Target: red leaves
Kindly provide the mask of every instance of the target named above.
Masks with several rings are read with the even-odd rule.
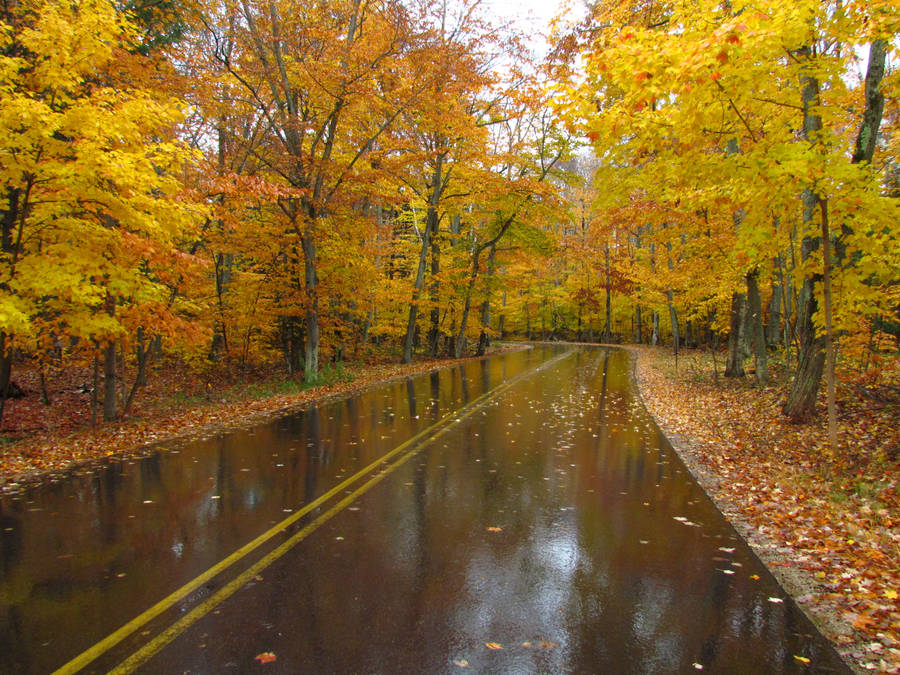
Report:
[[[262,664],[266,664],[274,662],[278,659],[275,654],[271,652],[264,652],[254,657],[254,660]]]

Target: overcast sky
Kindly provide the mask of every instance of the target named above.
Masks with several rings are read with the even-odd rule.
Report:
[[[502,19],[515,22],[520,29],[533,36],[534,46],[535,51],[546,52],[546,43],[542,36],[547,35],[552,18],[559,12],[564,0],[483,0],[484,5],[494,14]]]

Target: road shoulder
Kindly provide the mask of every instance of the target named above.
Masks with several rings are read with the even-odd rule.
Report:
[[[778,398],[774,392],[757,392],[744,385],[705,383],[693,373],[690,357],[681,359],[681,372],[673,371],[674,358],[663,348],[635,347],[629,349],[636,357],[635,378],[644,403],[693,475],[720,509],[824,635],[833,642],[844,658],[857,672],[900,673],[900,604],[896,595],[900,566],[897,508],[876,498],[843,494],[844,483],[834,478],[834,469],[816,457],[814,437],[825,430],[783,426],[772,409]],[[800,450],[800,443],[811,443],[808,453]]]

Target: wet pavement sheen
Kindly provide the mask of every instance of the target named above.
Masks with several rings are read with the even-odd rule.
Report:
[[[597,348],[540,347],[401,381],[257,427],[171,448],[0,500],[0,672],[44,673],[58,668],[251,540],[265,532],[415,435],[439,423],[438,430],[339,491],[334,497],[103,651],[84,672],[105,672],[193,610],[197,621],[176,630],[141,666],[142,673],[523,672],[667,673],[704,671],[734,673],[849,672],[696,485],[633,393],[627,352]],[[216,595],[248,567],[248,582],[219,603]],[[274,550],[292,535],[303,540]]]

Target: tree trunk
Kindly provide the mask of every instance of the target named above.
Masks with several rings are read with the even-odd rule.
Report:
[[[230,253],[226,254],[219,253],[215,257],[215,271],[216,293],[218,316],[215,321],[210,352],[210,360],[217,361],[228,354],[228,348],[227,329],[224,318],[225,314],[225,305],[224,297],[232,277],[234,256]]]
[[[485,298],[482,304],[481,313],[481,330],[476,355],[481,356],[485,355],[488,346],[490,341],[488,332],[490,321],[490,295],[492,278],[495,272],[495,263],[496,245],[492,245],[489,252],[487,272],[485,280]]]
[[[93,360],[91,396],[91,427],[96,429],[97,423],[99,403],[98,399],[99,393],[99,360],[95,352]]]
[[[816,399],[824,367],[824,339],[816,336],[812,317],[816,310],[815,285],[821,276],[813,273],[804,279],[797,310],[797,327],[800,334],[800,350],[797,370],[783,411],[793,422],[804,423],[814,419]],[[818,142],[817,137],[822,128],[821,117],[813,111],[819,100],[819,84],[817,78],[805,75],[801,78],[803,113],[803,137],[812,146]],[[806,188],[802,195],[803,210],[802,219],[808,229],[820,199],[812,189]],[[806,234],[801,242],[801,259],[804,263],[820,245],[820,237]],[[799,53],[811,59],[811,50],[805,46]]]
[[[651,341],[651,345],[655,346],[658,345],[659,337],[659,315],[657,310],[653,310],[652,315],[652,326]]]
[[[767,344],[762,319],[762,309],[758,281],[759,269],[755,269],[746,275],[747,299],[750,332],[749,337],[753,348],[755,360],[756,381],[759,386],[767,386],[769,379],[767,359]]]
[[[673,296],[673,292],[670,288],[667,292],[667,297],[670,315],[670,319],[673,338],[673,350],[676,357],[679,353],[680,339],[678,322],[676,309],[674,305]]]
[[[835,360],[832,324],[831,256],[830,251],[830,236],[827,204],[827,200],[820,200],[823,255],[823,283],[826,337],[826,373],[827,407],[829,438],[832,452],[837,452],[837,428],[835,390]]]
[[[434,358],[438,356],[440,331],[440,310],[439,303],[440,283],[439,279],[440,265],[440,246],[437,240],[437,228],[435,226],[431,244],[431,283],[429,289],[429,299],[432,305],[430,316],[430,327],[428,339],[430,356]],[[437,215],[430,207],[428,218],[433,217],[437,222]]]
[[[743,358],[744,350],[742,344],[744,339],[743,332],[745,324],[745,299],[743,294],[733,292],[730,317],[730,327],[728,341],[728,353],[724,377],[743,377],[745,374],[743,366]]]
[[[438,155],[431,183],[432,190],[421,243],[417,270],[409,312],[407,326],[404,338],[402,359],[403,363],[411,363],[418,316],[418,307],[424,283],[426,265],[432,237],[437,224],[437,203],[440,198],[443,181],[442,179],[443,155]]]
[[[454,358],[461,358],[463,351],[466,346],[466,338],[465,333],[467,325],[467,320],[470,312],[472,295],[477,277],[480,255],[482,249],[478,248],[475,252],[473,259],[472,268],[465,294],[463,309],[461,314],[459,327],[457,333],[454,346]]]
[[[304,381],[310,385],[318,381],[318,374],[319,338],[317,272],[317,252],[312,229],[306,229],[302,238],[302,243],[304,254],[304,275],[306,300],[305,325],[305,340]]]
[[[103,415],[105,421],[114,421],[116,418],[116,404],[117,400],[116,383],[116,342],[111,340],[107,344],[104,349],[104,390]]]
[[[5,407],[9,394],[11,379],[11,372],[13,352],[12,347],[12,338],[3,332],[0,332],[0,422],[2,422]]]
[[[773,277],[771,286],[772,292],[768,308],[768,320],[766,324],[766,343],[769,348],[775,348],[779,345],[781,338],[781,316],[782,294],[782,285]]]
[[[609,248],[608,241],[605,246],[605,300],[606,322],[604,329],[604,335],[603,339],[606,344],[610,343],[611,339],[611,294]]]
[[[825,365],[825,337],[816,335],[813,319],[817,306],[814,290],[815,277],[806,277],[799,295],[797,311],[797,329],[800,339],[800,346],[797,369],[783,411],[794,423],[807,423],[815,420],[815,404]],[[819,245],[819,238],[805,237],[801,248],[803,259],[808,258]],[[811,191],[806,191],[804,201],[810,200],[815,205],[818,201]]]
[[[638,303],[635,307],[634,332],[634,339],[633,341],[637,344],[642,344],[642,321],[641,308]]]

